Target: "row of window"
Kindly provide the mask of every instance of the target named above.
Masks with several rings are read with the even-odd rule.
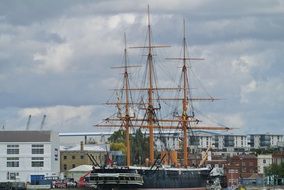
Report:
[[[96,160],[100,160],[103,159],[102,155],[96,155],[94,156]],[[77,156],[73,155],[70,157],[74,160],[77,158],[75,157]],[[67,160],[68,156],[66,155],[64,155],[63,158],[65,160]],[[80,159],[84,159],[85,158],[84,155],[80,155]]]
[[[44,154],[44,145],[40,144],[36,144],[32,145],[32,154]],[[19,145],[11,144],[9,145],[7,145],[7,154],[19,154]]]
[[[44,158],[42,157],[32,157],[31,162],[31,167],[44,167]],[[19,157],[7,157],[7,167],[19,167]]]
[[[66,172],[67,168],[67,164],[64,164],[63,167],[63,168]],[[76,164],[72,164],[72,168],[75,168],[76,166]]]
[[[80,159],[84,159],[84,155],[80,155]],[[76,159],[76,156],[74,155],[72,155],[72,159]],[[68,158],[66,157],[68,156],[64,155],[63,158],[65,160]]]

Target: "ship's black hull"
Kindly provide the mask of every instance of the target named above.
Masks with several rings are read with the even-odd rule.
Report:
[[[108,174],[106,173],[112,174],[116,172],[119,173],[126,173],[124,172],[133,173],[137,173],[141,175],[143,179],[143,185],[123,184],[117,181],[117,184],[110,184],[109,181],[104,181],[106,182],[102,184],[92,180],[89,182],[95,185],[95,189],[188,189],[192,188],[205,189],[208,181],[210,170],[208,169],[188,169],[170,168],[166,169],[162,168],[160,169],[138,168],[133,169],[106,169],[94,170],[91,175],[95,175],[95,172],[99,172],[101,173]],[[92,176],[91,179],[95,179]]]
[[[143,177],[144,183],[142,187],[143,188],[165,189],[166,188],[172,189],[181,188],[199,188],[206,187],[207,181],[209,174],[209,170],[178,170],[172,170],[163,169],[159,170],[155,170],[157,171],[149,170],[138,170],[138,173],[142,175]]]

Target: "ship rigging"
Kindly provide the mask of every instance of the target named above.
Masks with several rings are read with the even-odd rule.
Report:
[[[178,129],[183,132],[183,146],[182,150],[183,154],[183,167],[187,168],[190,164],[188,161],[188,134],[189,130],[230,130],[232,128],[215,126],[202,126],[199,124],[200,120],[195,117],[192,101],[213,101],[218,99],[211,97],[205,98],[193,97],[191,92],[188,72],[188,68],[191,61],[204,60],[203,58],[194,58],[187,56],[188,51],[187,47],[185,26],[185,22],[183,19],[183,35],[182,50],[183,54],[181,57],[167,58],[169,60],[178,60],[182,61],[181,82],[177,88],[162,88],[158,87],[153,56],[153,50],[157,48],[164,48],[170,46],[160,45],[153,45],[152,40],[152,35],[150,20],[150,12],[148,6],[147,23],[147,45],[142,46],[130,47],[131,48],[142,48],[147,50],[146,70],[145,74],[144,85],[143,87],[133,88],[130,87],[128,68],[133,67],[140,67],[128,65],[127,53],[126,36],[124,35],[125,48],[124,49],[124,65],[120,67],[113,67],[123,69],[123,87],[117,91],[123,93],[123,95],[118,95],[117,102],[107,102],[107,104],[116,106],[118,111],[115,118],[111,117],[106,119],[106,122],[96,125],[98,127],[114,127],[123,128],[125,132],[126,158],[126,166],[131,166],[130,133],[130,128],[140,128],[147,129],[149,136],[149,164],[152,165],[155,163],[154,136],[154,129],[161,129],[174,130]],[[162,108],[160,101],[168,101],[168,100],[181,102],[182,112],[174,117],[176,118],[159,118],[159,113]],[[159,91],[181,91],[182,93],[181,98],[161,98]],[[138,101],[134,102],[132,96],[132,91],[146,92],[146,98],[142,98]],[[144,114],[133,114],[129,112],[132,106],[137,106],[137,110],[144,111]],[[118,124],[114,122],[121,122]]]

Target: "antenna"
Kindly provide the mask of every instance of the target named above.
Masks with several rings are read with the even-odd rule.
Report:
[[[45,113],[43,116],[42,122],[41,120],[40,130],[42,130],[45,123],[46,117]]]
[[[31,115],[29,115],[26,126],[26,130],[29,130],[30,123],[31,119]]]

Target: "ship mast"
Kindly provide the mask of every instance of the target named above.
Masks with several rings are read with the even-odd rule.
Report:
[[[149,156],[150,156],[149,160],[150,164],[153,164],[154,162],[154,135],[153,133],[154,115],[153,115],[155,111],[154,109],[153,102],[153,61],[152,53],[151,38],[151,28],[150,21],[149,4],[148,7],[148,53],[147,58],[148,74],[149,85],[148,92],[148,99],[147,116],[147,120],[149,132]]]
[[[185,25],[185,21],[183,18],[183,40],[182,44],[183,44],[182,49],[183,55],[182,57],[174,58],[169,58],[167,59],[176,60],[182,60],[183,64],[182,69],[182,83],[183,96],[181,100],[182,100],[182,113],[180,117],[181,125],[183,132],[183,166],[185,167],[189,166],[188,157],[188,130],[189,128],[194,129],[199,127],[191,127],[189,123],[195,122],[199,122],[199,120],[195,118],[194,117],[194,112],[190,116],[188,113],[188,107],[192,107],[192,101],[196,100],[198,101],[205,100],[209,100],[213,101],[217,99],[211,97],[209,98],[192,98],[189,91],[190,89],[187,65],[187,61],[192,60],[205,60],[202,58],[195,58],[187,57],[186,55],[187,47]],[[204,127],[200,127],[200,128],[200,129],[211,130],[223,130],[225,129],[216,128],[216,129],[209,127],[208,128]]]
[[[125,96],[124,102],[120,102],[120,98],[117,99],[119,100],[115,103],[111,103],[109,102],[105,103],[111,105],[116,105],[118,109],[117,119],[112,118],[108,118],[104,120],[107,122],[112,121],[118,121],[122,123],[120,125],[108,124],[105,125],[99,124],[95,126],[102,127],[124,127],[125,136],[126,154],[126,166],[130,167],[131,163],[130,136],[130,127],[132,127],[131,120],[136,117],[134,116],[130,116],[130,104],[132,104],[132,102],[130,102],[131,95],[130,94],[130,88],[129,77],[128,68],[131,67],[140,67],[133,65],[129,66],[128,64],[127,55],[126,35],[124,32],[124,41],[125,45],[124,52],[124,64],[123,66],[113,67],[111,68],[124,69],[123,76],[123,85],[122,89],[118,89],[122,92],[122,98],[124,92],[124,98]],[[124,104],[124,112],[122,115],[120,106]]]
[[[182,126],[184,139],[183,142],[183,153],[184,167],[187,167],[188,165],[188,148],[187,150],[188,144],[187,132],[188,124],[188,116],[187,112],[188,104],[188,93],[187,88],[189,87],[189,83],[187,74],[186,57],[186,47],[185,28],[185,20],[183,20],[183,65],[182,69],[183,81],[183,91],[182,110]]]
[[[145,111],[146,109],[145,117],[147,122],[146,126],[144,125],[142,119],[142,125],[139,126],[142,128],[147,128],[149,132],[149,163],[150,165],[154,164],[154,128],[158,128],[155,124],[156,120],[155,115],[155,111],[161,108],[155,108],[154,101],[154,94],[159,88],[156,86],[154,86],[155,82],[154,80],[155,75],[154,72],[153,57],[152,50],[155,48],[159,48],[168,47],[170,46],[158,45],[152,45],[151,27],[150,20],[150,9],[148,4],[147,15],[147,27],[148,41],[148,45],[140,47],[131,47],[134,48],[147,48],[148,52],[147,53],[146,69],[147,67],[146,75],[147,81],[148,79],[147,87],[143,88],[139,88],[135,90],[146,90],[147,92],[147,101]],[[131,89],[129,90],[133,90],[135,89]],[[137,121],[139,120],[138,118]]]
[[[126,39],[126,35],[124,34],[125,47],[124,52],[124,72],[124,82],[125,100],[125,115],[123,119],[124,119],[125,135],[126,148],[126,152],[127,158],[126,156],[127,163],[126,163],[129,168],[130,164],[130,148],[129,131],[130,123],[129,106],[129,82],[127,66],[127,56]]]

